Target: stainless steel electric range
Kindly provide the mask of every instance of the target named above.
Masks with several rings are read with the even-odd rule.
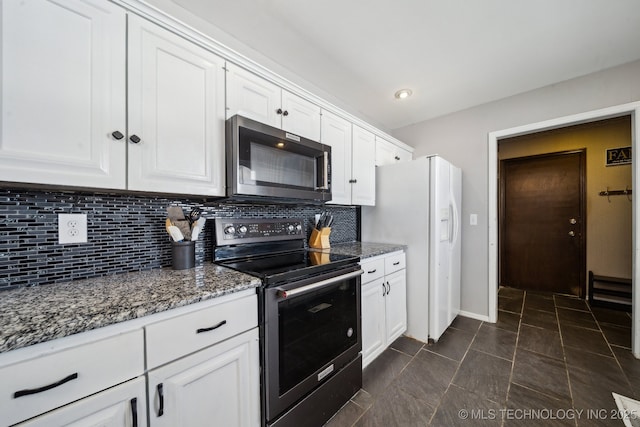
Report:
[[[261,378],[263,426],[321,426],[362,387],[360,293],[360,269],[358,257],[333,254],[305,249],[306,233],[301,219],[215,219],[215,234],[214,261],[218,264],[261,278],[263,284],[259,289],[259,310],[261,353]]]

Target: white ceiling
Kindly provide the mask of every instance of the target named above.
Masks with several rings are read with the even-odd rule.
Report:
[[[340,100],[355,114],[371,119],[389,130],[632,61],[640,58],[640,0],[173,0],[178,4],[213,24],[245,45],[257,51]],[[412,88],[414,95],[403,101],[394,99],[394,93],[401,88]]]

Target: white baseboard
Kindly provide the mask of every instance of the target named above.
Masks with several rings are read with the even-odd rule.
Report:
[[[475,313],[464,311],[460,310],[462,311],[459,311],[459,315],[461,316],[470,318],[487,322],[489,322],[489,317],[485,315],[480,315]]]

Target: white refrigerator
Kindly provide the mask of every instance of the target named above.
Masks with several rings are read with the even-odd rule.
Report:
[[[362,241],[401,244],[406,245],[407,291],[407,336],[426,342],[430,339],[437,341],[460,311],[461,225],[460,221],[461,203],[461,170],[439,156],[428,156],[406,162],[376,167],[376,205],[372,207],[362,207]]]

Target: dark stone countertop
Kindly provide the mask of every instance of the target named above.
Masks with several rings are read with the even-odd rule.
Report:
[[[22,288],[0,292],[0,353],[130,320],[222,296],[247,289],[259,287],[260,279],[209,263],[186,270],[174,270],[166,268],[107,276],[62,283]]]
[[[347,243],[341,243],[333,244],[329,249],[320,249],[321,251],[345,255],[359,256],[363,261],[364,259],[393,252],[406,250],[406,246],[402,245],[370,242],[349,242]]]

